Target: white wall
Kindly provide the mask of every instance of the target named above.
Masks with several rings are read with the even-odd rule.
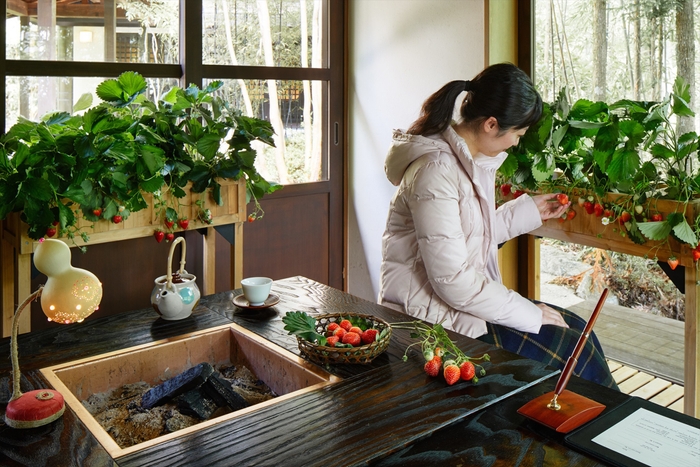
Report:
[[[349,132],[349,242],[348,292],[374,302],[378,293],[379,270],[381,262],[381,241],[389,204],[395,188],[385,177],[383,165],[393,128],[407,128],[417,117],[423,101],[447,82],[459,79],[470,79],[485,66],[484,0],[353,0],[350,4],[348,80]]]

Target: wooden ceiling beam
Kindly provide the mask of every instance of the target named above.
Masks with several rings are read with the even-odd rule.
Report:
[[[57,3],[56,8],[56,18],[104,18],[104,6],[102,3],[88,4],[83,3],[79,4],[73,4]],[[37,17],[37,3],[32,3],[28,4],[20,0],[7,0],[7,11],[8,15]],[[117,7],[117,18],[124,19],[126,18],[125,10]]]

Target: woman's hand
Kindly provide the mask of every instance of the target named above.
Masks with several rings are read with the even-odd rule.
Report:
[[[549,219],[560,217],[569,207],[571,203],[569,202],[563,205],[557,199],[557,193],[549,193],[551,194],[546,194],[531,196],[538,209],[543,222]]]
[[[564,320],[561,314],[556,310],[543,303],[538,303],[537,305],[542,311],[542,325],[553,325],[568,328],[568,324]]]

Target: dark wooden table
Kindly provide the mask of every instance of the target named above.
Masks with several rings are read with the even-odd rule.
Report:
[[[61,419],[47,426],[25,430],[11,429],[0,422],[0,466],[204,466],[225,465],[344,466],[357,465],[408,466],[413,465],[528,466],[532,465],[579,466],[601,465],[597,461],[566,447],[560,434],[519,417],[515,410],[527,401],[552,389],[557,378],[552,369],[469,338],[454,334],[455,341],[469,356],[489,352],[492,362],[486,365],[487,373],[476,385],[464,381],[448,387],[441,378],[430,378],[422,372],[423,356],[411,351],[407,362],[401,360],[411,339],[407,331],[395,329],[389,349],[368,365],[332,365],[327,369],[344,380],[304,394],[124,457],[114,461],[69,408]],[[20,365],[29,385],[47,387],[39,372],[40,368],[234,322],[295,353],[299,354],[296,339],[283,330],[281,319],[287,311],[302,310],[311,314],[354,312],[374,315],[391,322],[405,321],[407,316],[299,276],[275,282],[272,291],[282,299],[274,308],[260,311],[241,310],[231,303],[236,291],[204,297],[190,319],[170,322],[161,320],[153,310],[145,309],[20,336]],[[613,407],[629,396],[573,378],[568,388]],[[0,341],[0,355],[7,355],[1,366],[0,397],[9,398],[10,367],[8,338]]]

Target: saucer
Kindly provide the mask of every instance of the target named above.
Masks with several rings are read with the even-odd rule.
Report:
[[[249,301],[242,294],[237,296],[233,299],[233,303],[237,306],[241,308],[252,309],[262,309],[270,307],[276,305],[280,300],[279,296],[272,294],[270,294],[263,304],[259,305],[250,305]]]

